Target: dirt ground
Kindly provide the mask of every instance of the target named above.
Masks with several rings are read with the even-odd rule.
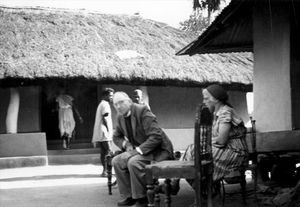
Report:
[[[6,169],[0,170],[0,206],[9,207],[19,207],[23,206],[34,207],[48,207],[52,206],[77,207],[102,207],[117,206],[116,204],[119,199],[119,194],[117,188],[113,188],[113,195],[108,195],[107,186],[107,179],[99,176],[103,167],[96,165],[67,165],[62,166],[55,166],[35,167],[11,169]],[[255,206],[288,206],[289,201],[281,204],[278,195],[291,197],[291,188],[281,188],[274,186],[259,185],[257,197],[257,202],[256,202],[252,181],[248,179],[246,204],[243,204],[239,185],[225,185],[226,192],[225,203],[224,207]],[[177,196],[172,196],[172,207],[187,207],[194,202],[194,192],[187,182],[183,180],[181,183],[181,188]],[[164,196],[161,194],[161,206],[164,206]],[[300,205],[300,203],[292,205],[295,207]]]

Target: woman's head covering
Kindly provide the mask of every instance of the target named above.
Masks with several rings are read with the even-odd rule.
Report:
[[[228,94],[227,93],[220,85],[215,84],[208,86],[206,89],[213,97],[220,101],[224,103],[227,103],[228,98]]]

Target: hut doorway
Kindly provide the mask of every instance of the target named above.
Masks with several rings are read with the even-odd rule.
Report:
[[[74,81],[65,81],[61,83],[57,82],[48,84],[42,88],[41,113],[41,127],[42,131],[46,133],[46,138],[48,143],[54,140],[61,140],[60,135],[58,127],[58,110],[56,99],[57,94],[60,87],[64,87],[66,93],[74,98],[74,103],[80,114],[83,119],[83,123],[80,123],[78,116],[74,112],[74,116],[76,123],[74,137],[74,142],[91,142],[91,139],[93,131],[93,127],[97,105],[98,104],[97,97],[97,85],[84,82]]]
[[[41,104],[41,126],[42,132],[45,132],[47,141],[50,140],[56,140],[60,139],[60,136],[58,126],[58,112],[56,109],[56,103],[55,98],[51,97],[50,99],[49,96],[43,89]]]

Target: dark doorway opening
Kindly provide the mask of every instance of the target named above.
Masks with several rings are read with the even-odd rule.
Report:
[[[57,105],[54,97],[49,97],[45,91],[46,90],[42,90],[43,92],[42,91],[41,112],[41,125],[42,131],[46,133],[46,139],[49,140],[55,140],[60,139],[60,136],[58,126],[58,116]]]
[[[56,98],[58,91],[59,87],[64,87],[66,93],[74,98],[73,102],[80,114],[83,119],[83,123],[80,123],[79,118],[75,112],[74,117],[76,124],[74,132],[74,136],[72,142],[84,142],[91,143],[92,136],[96,110],[98,104],[97,91],[97,85],[92,83],[91,84],[83,81],[70,81],[65,80],[63,81],[48,82],[45,86],[42,87],[41,114],[41,125],[42,131],[46,133],[46,136],[48,144],[54,141],[60,140],[60,134],[58,126],[58,108]]]

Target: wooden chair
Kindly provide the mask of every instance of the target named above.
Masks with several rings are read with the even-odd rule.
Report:
[[[194,149],[195,157],[194,161],[167,160],[151,164],[146,166],[147,193],[148,201],[148,207],[159,206],[160,203],[158,179],[164,178],[166,187],[165,192],[165,206],[170,207],[171,205],[171,195],[170,197],[171,189],[170,182],[172,178],[176,178],[195,179],[195,190],[196,206],[200,207],[202,199],[201,195],[201,184],[202,174],[204,171],[209,172],[205,175],[208,183],[207,196],[207,203],[209,207],[212,207],[212,177],[213,167],[211,151],[211,134],[212,116],[208,109],[201,104],[197,109],[195,124],[194,141]]]

